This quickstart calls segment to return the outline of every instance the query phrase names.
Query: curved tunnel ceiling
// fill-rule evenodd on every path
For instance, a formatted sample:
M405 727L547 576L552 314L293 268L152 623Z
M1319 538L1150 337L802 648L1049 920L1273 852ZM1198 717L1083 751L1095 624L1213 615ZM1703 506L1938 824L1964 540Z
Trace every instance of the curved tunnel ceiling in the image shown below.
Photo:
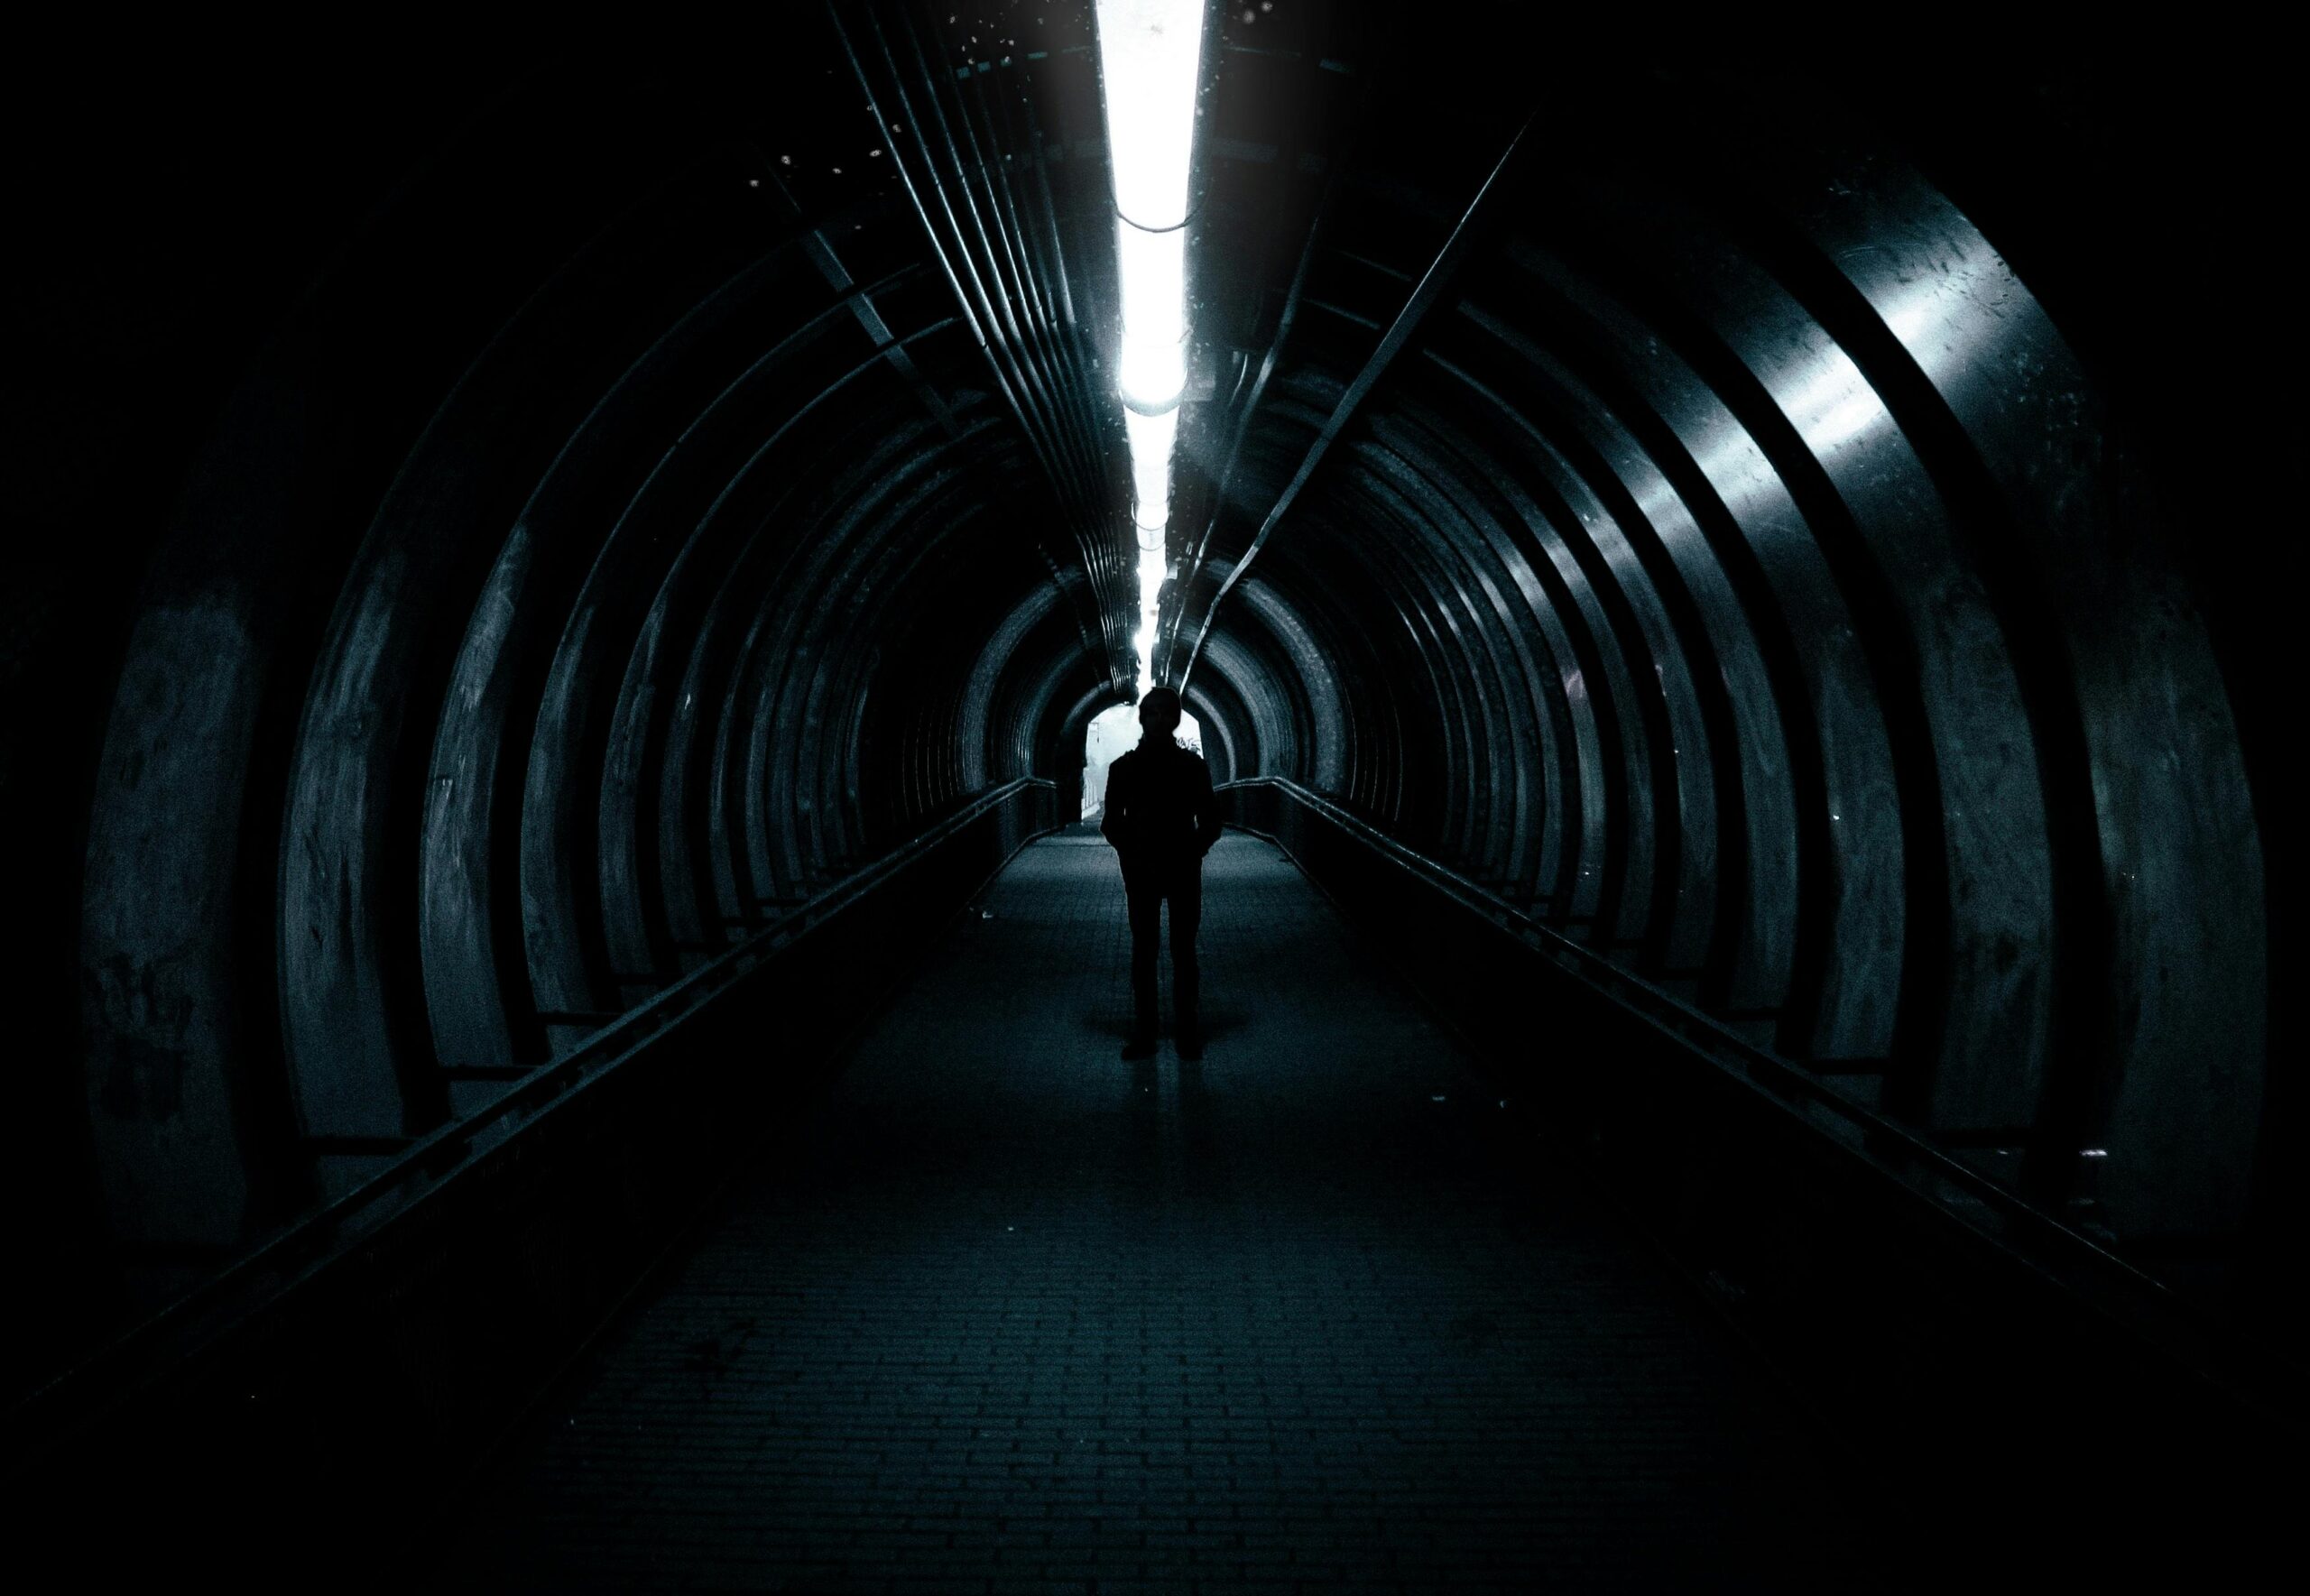
M1373 8L1283 5L1221 23L1206 69L1193 359L1159 671L1183 684L1220 778L1289 777L1899 1116L2177 1279L2269 1221L2268 859L2251 762L2263 724L2229 621L2253 603L2211 578L2172 512L2203 443L2134 397L2171 345L2111 338L2083 243L2038 252L2051 290L1933 174L1925 88L1791 106L1728 67L1532 78ZM1076 770L1088 717L1123 697L1132 606L1113 368L1112 255L1096 89L1081 7L964 17L880 6L876 19L917 29L982 144L929 151L815 11L780 32L774 87L723 51L514 52L412 150L375 153L376 198L291 284L254 276L236 372L150 462L146 519L38 593L23 658L65 660L86 684L71 781L11 804L75 844L33 873L45 916L79 932L51 961L77 1068L43 1085L42 1111L78 1127L37 1173L85 1199L116 1302L180 1281L744 935L996 783ZM922 184L945 180L1007 220L975 245L1012 263L1011 323L965 291ZM2028 171L1981 191L2026 244Z
M1246 693L1313 704L1320 731L1274 762L1602 948L1950 1139L2077 1197L2076 1176L2024 1167L2091 1149L2096 1215L2116 1232L2229 1232L2244 1215L2261 1099L2267 979L2254 805L2220 665L2150 503L2111 468L2104 401L2027 285L1951 201L1903 163L1838 144L1594 130L1550 113L1501 133L1497 170L1461 161L1460 216L1438 206L1437 151L1400 145L1339 186L1300 178L1310 241L1277 331L1239 351L1244 398L1210 415L1224 489L1173 595L1173 670L1215 669ZM1213 211L1250 233L1274 209L1270 152L1215 163Z

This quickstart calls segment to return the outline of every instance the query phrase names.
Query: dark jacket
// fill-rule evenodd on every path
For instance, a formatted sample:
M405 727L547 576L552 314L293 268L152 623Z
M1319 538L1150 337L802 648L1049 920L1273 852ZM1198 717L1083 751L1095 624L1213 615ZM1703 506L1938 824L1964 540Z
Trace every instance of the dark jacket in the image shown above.
M1200 756L1178 745L1153 748L1144 743L1113 761L1108 772L1101 830L1118 850L1126 867L1199 861L1218 840L1222 825L1207 767Z

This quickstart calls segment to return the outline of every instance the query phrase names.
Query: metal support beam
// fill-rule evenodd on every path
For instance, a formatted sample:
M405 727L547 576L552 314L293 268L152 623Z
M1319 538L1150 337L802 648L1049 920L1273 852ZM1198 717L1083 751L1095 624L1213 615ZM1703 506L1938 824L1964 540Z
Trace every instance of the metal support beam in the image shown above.
M1454 280L1497 198L1508 187L1506 178L1521 155L1538 112L1534 112L1520 125L1436 256L1356 377L1350 383L1247 548L1209 603L1186 665L1178 673L1178 685L1184 687L1200 656L1216 613L1372 391Z
M1155 677L1160 681L1171 679L1169 668L1185 617L1185 598L1199 574L1225 504L1227 493L1252 421L1294 326L1307 278L1324 229L1324 222L1342 185L1344 162L1334 160L1310 223L1280 315L1277 329L1241 406L1226 455L1213 488L1211 512L1199 540L1183 559L1169 626L1164 631L1156 661Z

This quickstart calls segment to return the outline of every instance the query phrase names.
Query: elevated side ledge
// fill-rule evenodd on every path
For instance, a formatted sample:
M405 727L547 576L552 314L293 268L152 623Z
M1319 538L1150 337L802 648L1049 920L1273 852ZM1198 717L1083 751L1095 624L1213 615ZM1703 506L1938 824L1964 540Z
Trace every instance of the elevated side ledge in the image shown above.
M1275 843L1408 972L1447 1021L1547 1112L1556 1134L1582 1147L1644 1226L1697 1273L1751 1279L1755 1338L1798 1364L1795 1378L1827 1392L1825 1406L1882 1400L1880 1354L1899 1346L1946 1362L1950 1408L1995 1408L1991 1388L2018 1403L2075 1404L2102 1413L2088 1430L2117 1426L2140 1388L2092 1389L2093 1371L2155 1379L2210 1424L2300 1427L2302 1372L2270 1351L2238 1337L2101 1243L1904 1126L1847 1098L1826 1078L1880 1068L1878 1060L1839 1060L1816 1070L1779 1056L1668 992L1534 920L1475 882L1402 846L1342 807L1287 780L1262 778L1221 788L1230 823ZM1926 1431L1964 1428L1921 1398L1913 1422ZM1977 1412L1982 1423L2011 1426L2027 1408ZM1882 1297L1853 1287L1864 1274L1880 1283ZM1897 1302L1912 1321L1877 1323ZM1972 1313L1993 1301L2016 1320ZM1848 1338L1854 1349L1826 1354L1822 1343Z

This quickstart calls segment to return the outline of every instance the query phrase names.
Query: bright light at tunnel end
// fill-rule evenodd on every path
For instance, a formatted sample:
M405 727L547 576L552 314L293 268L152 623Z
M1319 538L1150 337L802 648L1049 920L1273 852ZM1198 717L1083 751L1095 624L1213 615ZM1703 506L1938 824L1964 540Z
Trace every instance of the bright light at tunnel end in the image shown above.
M1187 326L1186 277L1196 100L1201 64L1206 9L1203 0L1096 0L1095 14L1104 109L1114 188L1121 331L1118 387L1124 404L1132 487L1132 516L1138 540L1139 623L1133 641L1137 662L1136 696L1143 696L1151 682L1160 589L1166 577L1170 465L1187 382Z

